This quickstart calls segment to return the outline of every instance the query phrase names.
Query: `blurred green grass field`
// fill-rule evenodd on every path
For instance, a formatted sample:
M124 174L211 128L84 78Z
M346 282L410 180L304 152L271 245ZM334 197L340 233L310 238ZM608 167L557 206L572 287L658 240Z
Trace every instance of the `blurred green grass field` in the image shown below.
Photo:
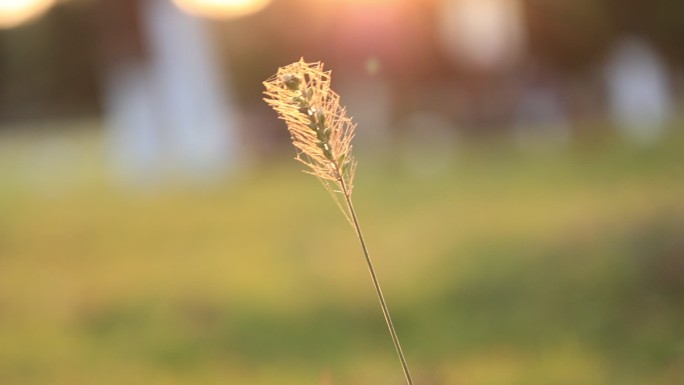
M39 137L8 135L0 138L0 384L171 384L347 384L400 385L403 379L353 232L317 182L299 171L290 153L220 185L189 188L176 184L134 189L117 188L103 176L100 138L74 131L56 147ZM684 137L682 127L673 127L671 138L656 146L638 149L615 140L577 141L567 149L525 153L506 145L478 145L459 149L452 167L422 177L406 172L389 157L361 157L355 193L356 204L404 348L418 385L684 384Z

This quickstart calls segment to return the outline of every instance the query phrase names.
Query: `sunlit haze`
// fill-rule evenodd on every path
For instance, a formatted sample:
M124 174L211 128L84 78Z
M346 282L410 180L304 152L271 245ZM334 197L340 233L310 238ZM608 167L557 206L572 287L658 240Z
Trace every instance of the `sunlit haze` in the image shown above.
M173 0L180 8L189 13L205 17L217 19L227 19L240 17L255 13L266 7L272 0Z
M0 0L0 29L5 28L10 28L15 27L39 16L52 6L56 0Z

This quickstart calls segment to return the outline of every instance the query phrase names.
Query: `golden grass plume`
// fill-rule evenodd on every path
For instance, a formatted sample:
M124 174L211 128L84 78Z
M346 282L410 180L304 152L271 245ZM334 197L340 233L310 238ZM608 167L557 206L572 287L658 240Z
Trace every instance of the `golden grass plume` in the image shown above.
M279 68L276 74L264 82L266 101L278 114L280 119L286 122L293 144L297 150L296 159L307 166L307 172L317 177L331 194L347 218L351 220L348 210L341 203L338 194L351 194L356 166L352 153L352 140L354 136L355 125L347 115L346 110L340 103L340 96L332 90L330 85L331 81L330 71L324 71L322 62L306 63L303 58L297 62Z

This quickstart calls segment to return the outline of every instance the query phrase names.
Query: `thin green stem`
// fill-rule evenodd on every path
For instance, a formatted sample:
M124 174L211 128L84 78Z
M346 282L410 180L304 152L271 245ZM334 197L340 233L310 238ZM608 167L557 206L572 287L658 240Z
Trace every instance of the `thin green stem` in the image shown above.
M404 374L408 385L413 385L413 382L396 332L383 294L371 259L355 212L349 191L343 178L340 178L340 183L348 207L357 236L360 242L371 277L374 286L378 297L385 320L397 353L399 357Z

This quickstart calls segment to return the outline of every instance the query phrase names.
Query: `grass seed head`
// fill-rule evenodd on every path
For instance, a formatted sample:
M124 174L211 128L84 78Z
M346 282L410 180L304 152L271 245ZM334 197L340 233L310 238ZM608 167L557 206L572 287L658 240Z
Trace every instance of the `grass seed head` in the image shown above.
M276 74L264 82L266 101L278 114L280 118L286 122L293 144L297 150L296 159L308 167L306 172L315 175L334 196L338 193L347 191L350 195L353 187L353 179L356 165L351 152L352 148L351 141L354 135L355 125L347 115L344 107L340 105L339 95L330 88L330 71L324 71L322 62L306 63L303 59L299 61L280 68Z

